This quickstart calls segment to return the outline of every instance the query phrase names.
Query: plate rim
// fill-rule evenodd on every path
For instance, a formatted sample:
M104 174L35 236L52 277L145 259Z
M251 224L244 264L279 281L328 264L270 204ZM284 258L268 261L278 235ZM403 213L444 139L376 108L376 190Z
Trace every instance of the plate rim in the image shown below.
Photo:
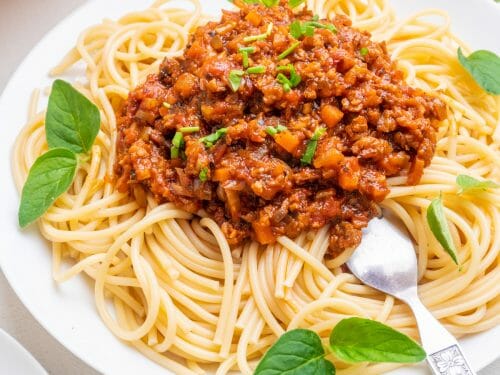
M28 300L28 295L22 292L13 279L10 272L6 272L2 254L3 251L0 247L0 268L12 290L36 322L41 325L48 334L54 338L57 342L83 362L90 367L99 372L106 373L106 369L91 361L86 349L81 349L74 345L66 345L62 336L49 326L41 316L37 316L37 312ZM84 13L85 9L100 1L98 0L88 0L71 11L71 12L62 18L39 39L31 49L30 52L23 57L21 62L18 66L10 75L4 88L0 94L0 114L3 107L4 97L10 91L20 75L33 58L35 56L40 53L41 46L54 35L60 33L73 18L78 18L80 13ZM477 372L500 358L500 346L498 351L490 357L483 360L475 365ZM475 0L476 4L481 3L480 7L488 7L500 17L500 5L495 4L492 0ZM474 338L481 335L490 335L500 337L500 325L497 326L481 333L467 336L465 340ZM4 331L7 337L14 341L21 348L32 357L32 355L20 344L8 334ZM8 154L10 158L13 151L13 144L8 144ZM389 4L395 9L395 2L402 0L388 0ZM138 10L146 6L136 1ZM12 178L8 183L15 187ZM458 4L460 1L446 0ZM36 235L43 240L36 229ZM12 174L11 169L7 173L10 177ZM143 356L144 360L155 363ZM96 24L95 19L89 24ZM452 27L455 26L452 17ZM106 15L98 16L102 19ZM117 339L124 345L126 345L121 340ZM105 0L109 2L118 0ZM414 0L406 0L408 1L415 2ZM73 35L75 39L78 35ZM170 370L166 370L167 375ZM462 337L459 342L464 340ZM129 3L134 0L128 0Z

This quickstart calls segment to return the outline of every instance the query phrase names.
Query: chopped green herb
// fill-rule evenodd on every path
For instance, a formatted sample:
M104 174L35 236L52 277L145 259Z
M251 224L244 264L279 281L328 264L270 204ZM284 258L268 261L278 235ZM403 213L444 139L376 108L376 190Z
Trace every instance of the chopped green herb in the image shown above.
M231 70L229 74L229 81L231 88L233 92L237 92L241 84L242 78L244 74L244 71L240 70Z
M288 64L284 66L280 66L277 68L277 72L288 71L290 75L290 78L286 77L282 72L277 75L277 80L284 88L285 92L289 92L293 88L297 87L301 81L301 77L297 73L293 65L292 64Z
M300 21L294 21L290 26L290 33L295 39L299 39L303 36L314 36L314 30L318 28L327 29L334 33L337 33L337 30L335 26L331 24L325 24L318 22L318 20L313 18L313 21L306 21L301 23Z
M290 92L292 87L290 81L284 74L280 73L277 75L277 81L282 85L284 90L286 93Z
M364 47L362 47L359 52L360 52L361 57L362 56L366 56L369 52L368 48Z
M171 104L167 102L163 102L163 106L168 109L171 108Z
M204 182L207 181L208 177L208 168L204 167L205 168L202 168L199 174L199 177L200 181Z
M197 132L201 129L197 126L195 127L182 127L180 128L180 132L185 133L192 133Z
M276 6L279 2L279 0L260 0L265 6L269 8L269 7Z
M299 46L301 42L299 41L298 41L294 43L287 49L278 56L278 59L281 60L285 58L289 55Z
M271 35L273 28L273 23L270 23L267 28L267 29L265 33L252 36L245 37L243 40L246 43L255 41L267 39L266 38Z
M175 159L179 157L179 152L184 145L184 143L183 134L180 132L176 132L172 140L171 155L171 159Z
M307 25L316 28L326 29L332 32L336 33L337 31L336 27L334 25L330 24L323 24L317 21L309 21L311 22L306 22Z
M320 18L319 15L314 15L312 19L312 21L319 21Z
M321 127L316 129L313 135L309 141L307 145L306 150L301 159L301 162L305 164L311 164L318 144L318 141L322 135L326 132L326 128Z
M445 215L442 200L442 196L433 200L429 206L427 210L427 221L430 228L434 236L456 264L458 264L455 245L454 244L448 225Z
M298 7L299 6L305 2L305 0L289 0L289 6L292 8Z
M269 135L273 136L277 134L286 130L288 129L284 126L282 125L278 125L275 127L268 126L266 129L266 131Z
M482 181L466 175L460 175L456 178L456 182L460 189L458 193L461 194L470 190L485 190L491 188L500 188L500 186L494 182L489 180Z
M266 67L264 66L254 66L256 67L251 67L247 69L247 73L250 74L262 74L266 72Z
M303 34L303 29L302 29L300 21L297 21L297 20L293 22L292 23L290 26L290 33L295 39L299 39Z
M227 128L220 128L214 133L208 135L200 139L200 142L205 143L203 144L207 147L211 147L222 137L227 133Z
M249 55L255 53L256 48L251 46L249 47L241 47L239 50L242 55L243 59L243 65L246 69L249 65Z

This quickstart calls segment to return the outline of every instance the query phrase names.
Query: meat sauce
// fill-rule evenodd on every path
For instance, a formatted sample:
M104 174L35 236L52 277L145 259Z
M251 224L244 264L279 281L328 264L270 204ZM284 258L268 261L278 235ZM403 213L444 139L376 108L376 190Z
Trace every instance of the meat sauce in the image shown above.
M320 20L307 10L295 12L283 1L277 6L268 8L261 5L239 4L240 11L224 11L220 22L211 22L194 30L182 57L164 59L157 74L150 75L144 84L132 91L118 116L118 131L116 172L119 191L136 191L139 186L152 193L158 203L171 202L192 213L204 211L217 222L231 246L252 238L262 244L272 244L280 234L294 237L305 230L318 229L330 223L330 248L333 253L358 245L361 239L361 230L378 212L377 205L389 192L386 176L407 175L408 184L417 184L434 154L437 126L446 114L446 107L438 98L406 84L402 72L397 70L387 51L385 44L372 41L369 33L352 28L349 18L338 14L333 20Z

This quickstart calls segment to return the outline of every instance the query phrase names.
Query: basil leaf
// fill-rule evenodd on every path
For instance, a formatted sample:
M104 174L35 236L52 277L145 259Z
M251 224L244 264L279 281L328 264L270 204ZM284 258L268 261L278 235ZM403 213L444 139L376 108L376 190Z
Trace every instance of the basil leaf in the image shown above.
M427 218L428 224L431 230L435 237L448 254L449 254L455 263L458 264L455 245L454 245L445 215L441 197L440 197L433 200L429 206L427 210Z
M482 50L476 51L467 57L463 55L461 48L458 48L457 55L458 53L458 58L463 67L469 72L477 83L487 92L494 95L500 95L500 57L488 50Z
M20 226L24 228L33 222L43 214L53 203L58 197L68 189L72 182L76 172L77 166L77 157L72 151L61 148L54 148L39 157L35 162L31 168L26 182L23 188L20 206L18 216Z
M277 5L278 5L279 1L280 0L261 0L262 4L263 4L267 7L271 7Z
M255 370L254 375L331 375L335 374L335 369L331 362L324 359L325 353L319 337L315 332L304 329L297 329L284 333L277 341L266 353Z
M293 8L297 7L305 2L305 0L289 0L289 5L292 9Z
M357 318L347 318L339 322L333 330L330 336L330 346L336 356L343 361L355 363L360 362L385 362L408 363L420 362L426 358L426 353L418 344L407 336L379 322L367 319Z
M494 182L489 180L481 181L469 176L465 175L459 175L456 180L457 185L460 187L459 194L463 193L470 190L480 189L485 190L491 188L500 188L500 186Z
M45 124L47 141L50 148L62 147L70 150L76 153L85 153L89 151L98 133L100 126L100 114L97 107L68 83L62 80L56 80L53 84L48 105Z

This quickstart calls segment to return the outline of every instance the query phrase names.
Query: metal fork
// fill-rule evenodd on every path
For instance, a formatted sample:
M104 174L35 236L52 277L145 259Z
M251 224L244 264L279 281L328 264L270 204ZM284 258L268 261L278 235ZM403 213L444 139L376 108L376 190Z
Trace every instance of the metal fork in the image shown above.
M420 334L422 344L427 354L427 360L434 374L441 375L474 375L475 373L467 361L456 339L439 323L422 303L417 295L417 263L414 246L407 233L392 221L385 218L372 220L364 231L362 241L347 263L352 273L365 284L397 298L408 304L415 316Z

